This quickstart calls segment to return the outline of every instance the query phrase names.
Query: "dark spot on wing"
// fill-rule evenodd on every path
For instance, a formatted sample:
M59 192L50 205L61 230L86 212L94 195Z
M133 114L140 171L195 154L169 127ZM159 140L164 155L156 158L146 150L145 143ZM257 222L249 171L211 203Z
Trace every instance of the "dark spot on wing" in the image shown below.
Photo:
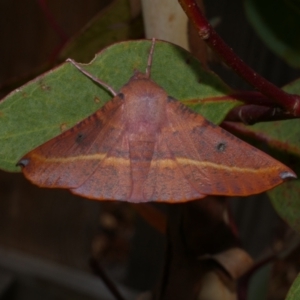
M225 142L221 142L217 144L216 148L218 152L224 152L225 151L227 146Z

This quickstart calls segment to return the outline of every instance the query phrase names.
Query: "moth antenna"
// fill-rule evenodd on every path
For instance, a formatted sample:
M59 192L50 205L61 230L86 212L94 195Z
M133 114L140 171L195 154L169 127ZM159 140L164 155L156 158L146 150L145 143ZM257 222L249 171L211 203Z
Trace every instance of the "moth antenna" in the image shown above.
M113 96L116 96L118 94L112 87L105 83L101 80L85 70L78 64L73 60L69 58L69 59L65 60L71 63L81 72L91 79L95 82L96 82L109 91L110 91Z
M152 61L153 57L155 42L155 38L152 38L152 42L148 58L147 66L146 71L146 75L149 79L151 75L151 73Z

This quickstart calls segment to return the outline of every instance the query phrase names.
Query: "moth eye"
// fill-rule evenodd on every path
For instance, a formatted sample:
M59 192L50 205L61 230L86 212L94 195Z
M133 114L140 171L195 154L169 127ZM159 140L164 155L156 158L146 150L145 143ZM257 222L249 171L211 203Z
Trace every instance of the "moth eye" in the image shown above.
M218 150L216 151L223 152L224 152L226 148L226 143L222 142L218 143L216 149Z

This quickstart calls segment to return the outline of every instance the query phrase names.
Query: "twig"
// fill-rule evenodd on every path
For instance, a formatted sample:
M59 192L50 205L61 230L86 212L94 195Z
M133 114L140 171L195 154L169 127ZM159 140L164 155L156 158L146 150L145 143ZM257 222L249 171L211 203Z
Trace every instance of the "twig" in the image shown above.
M255 88L268 97L274 100L274 102L284 108L292 114L296 116L300 116L300 97L297 95L292 95L285 92L274 85L253 70L238 57L233 51L221 38L212 27L204 16L194 0L178 0L184 10L189 18L193 23L200 37L223 59L226 64Z
M46 0L37 0L38 3L45 16L49 23L52 28L60 38L62 42L66 42L68 39L68 37L64 31L58 24L53 16L53 15L49 9L48 4L47 6Z
M60 38L60 42L59 44L51 53L48 60L50 64L54 63L56 60L58 55L68 40L69 39L67 35L63 29L59 25L56 20L49 8L46 2L46 0L37 0L38 4L43 12L51 27L54 31L59 37Z
M282 120L292 119L297 118L284 110L278 107L271 107L256 105L242 105L231 110L227 116L226 115L225 121L236 122L242 122L246 125L252 125L259 122L275 121Z
M231 98L242 101L245 103L250 104L260 105L265 106L269 106L274 107L274 102L270 99L261 93L256 91L235 91L233 94L229 95Z
M95 259L91 258L90 261L90 265L94 273L100 277L107 287L117 300L126 300L121 294L117 287L116 286L113 282L108 276L97 261Z

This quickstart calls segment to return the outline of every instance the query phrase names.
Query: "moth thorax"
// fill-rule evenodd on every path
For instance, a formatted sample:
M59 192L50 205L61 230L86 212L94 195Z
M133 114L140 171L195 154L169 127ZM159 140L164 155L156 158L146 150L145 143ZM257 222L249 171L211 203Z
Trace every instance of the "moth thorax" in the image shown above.
M166 114L165 110L166 108L167 94L163 89L153 82L149 80L144 79L142 80L131 80L128 85L124 86L121 92L124 94L124 107L125 119L127 124L127 128L133 132L140 133L146 133L151 134L157 131L166 119Z

